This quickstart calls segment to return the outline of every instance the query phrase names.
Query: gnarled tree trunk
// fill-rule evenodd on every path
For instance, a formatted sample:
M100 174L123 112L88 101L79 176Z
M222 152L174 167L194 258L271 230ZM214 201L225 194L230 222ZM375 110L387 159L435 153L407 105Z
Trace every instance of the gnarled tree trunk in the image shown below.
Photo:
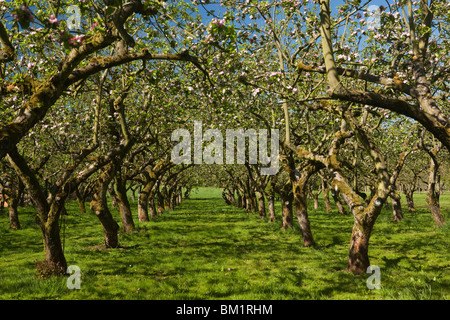
M15 147L8 154L8 159L11 165L17 173L27 188L32 199L37 212L36 222L40 229L43 237L45 256L45 261L50 264L58 268L54 269L56 274L60 274L66 270L67 266L67 262L65 258L61 242L58 223L61 214L64 208L64 204L68 194L63 191L56 195L50 206L34 173L30 168L23 157L19 153Z
M294 201L293 203L295 212L300 228L302 235L303 242L303 246L308 247L314 245L314 241L311 229L308 215L308 211L307 184L311 176L319 170L319 165L308 164L302 168L300 172L296 170L293 173L292 170L296 168L291 165L290 170L290 176L293 188Z
M295 212L300 228L302 235L303 242L303 246L308 247L314 245L314 241L312 233L310 226L310 222L308 217L307 206L307 196L305 192L300 190L301 186L294 186L294 200L293 204L294 206Z
M67 263L65 258L61 241L60 232L59 219L61 216L61 214L64 210L64 205L67 195L60 194L61 198L53 203L48 214L49 219L43 224L41 220L39 223L43 237L45 255L46 259L45 260L58 268L56 273L62 272L63 274L67 268Z
M116 179L116 200L119 210L121 218L122 224L122 230L126 233L135 231L135 226L132 215L130 204L127 195L126 184L126 180L119 176Z
M108 207L106 193L107 195L108 187L114 177L115 171L115 167L113 164L109 164L102 174L96 179L93 198L90 205L92 210L100 221L103 227L104 233L104 242L106 248L117 248L119 244L118 236L119 226L112 216L110 211Z
M349 271L355 274L361 274L365 273L370 264L368 253L369 246L369 242L371 231L373 227L373 223L367 224L364 223L355 219L354 225L352 231L349 254L348 263L348 271Z

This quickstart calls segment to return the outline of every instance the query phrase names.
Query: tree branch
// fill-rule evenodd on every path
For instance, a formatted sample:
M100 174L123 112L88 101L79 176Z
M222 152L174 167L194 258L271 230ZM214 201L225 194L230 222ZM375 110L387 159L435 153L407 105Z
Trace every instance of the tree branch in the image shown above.
M3 63L9 62L13 60L15 56L15 51L10 41L6 30L2 22L0 20L0 42L1 46L0 51L0 62L5 62Z

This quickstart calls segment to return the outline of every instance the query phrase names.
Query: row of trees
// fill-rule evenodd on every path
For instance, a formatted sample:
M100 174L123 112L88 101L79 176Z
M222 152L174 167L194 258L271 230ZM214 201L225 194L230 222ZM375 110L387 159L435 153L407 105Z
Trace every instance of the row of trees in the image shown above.
M1 3L0 44L0 87L2 118L0 130L1 182L3 197L9 204L11 227L20 227L16 207L25 193L37 210L36 221L43 235L46 262L65 269L67 265L61 245L58 223L68 199L76 198L83 213L87 201L103 226L105 246L117 247L119 226L108 209L107 194L111 195L120 212L123 232L131 232L135 225L126 192L138 193L138 220L144 222L180 202L182 186L189 189L211 176L219 181L226 201L266 216L266 200L270 222L275 220L274 198L280 198L282 205L282 228L292 226L294 212L300 226L304 246L314 245L307 209L308 193L317 198L320 189L329 211L329 193L341 212L350 211L355 219L350 245L348 269L355 273L364 272L369 265L368 250L371 231L384 203L391 197L395 209L394 220L401 220L400 190L407 194L412 209L412 195L428 169L427 200L436 223L443 224L438 195L448 183L448 158L450 127L448 116L448 33L449 5L443 1L399 1L380 13L381 24L386 32L366 28L368 2L348 1L331 13L329 1L289 1L259 2L220 1L221 14L216 5L208 6L204 3L166 2L131 0L46 3L39 1ZM280 153L281 167L276 175L261 176L259 163L240 166L219 165L215 171L191 164L175 165L171 160L171 133L178 128L193 130L194 120L202 121L204 129L251 128L279 129L282 134ZM63 16L66 5L76 5L81 11L81 29L69 30Z

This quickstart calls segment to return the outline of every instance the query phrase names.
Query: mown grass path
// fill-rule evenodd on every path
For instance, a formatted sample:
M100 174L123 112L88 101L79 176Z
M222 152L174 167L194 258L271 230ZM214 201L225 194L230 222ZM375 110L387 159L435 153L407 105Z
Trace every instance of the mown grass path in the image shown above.
M285 232L280 229L279 207L277 223L270 223L242 210L225 205L217 191L200 190L178 207L147 223L136 222L136 232L120 235L121 249L102 249L102 229L96 217L91 214L82 215L78 213L75 203L68 205L69 214L63 229L67 263L79 266L82 273L81 290L67 290L65 279L40 280L36 278L33 261L43 259L40 231L34 223L32 207L21 211L22 230L14 231L7 228L7 214L0 215L0 299L260 299L448 299L450 295L449 229L446 225L438 230L424 207L413 214L405 211L405 219L398 223L392 223L389 209L382 214L376 224L371 241L370 253L371 263L380 266L382 290L369 290L365 282L370 275L355 276L346 271L348 247L353 221L353 217L339 215L336 210L332 213L310 210L311 225L317 245L313 248L301 248L300 234L297 226ZM137 212L136 203L132 209ZM116 210L112 209L119 221Z

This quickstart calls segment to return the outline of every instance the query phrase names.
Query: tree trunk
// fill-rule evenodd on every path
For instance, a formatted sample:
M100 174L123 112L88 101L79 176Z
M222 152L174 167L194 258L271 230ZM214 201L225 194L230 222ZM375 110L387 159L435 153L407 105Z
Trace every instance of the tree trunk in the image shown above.
M290 191L284 191L280 193L282 206L282 229L285 230L293 226L293 214L292 207L293 197L293 193ZM289 184L290 186L290 181Z
M156 218L158 214L155 204L155 193L157 193L153 190L152 190L149 195L148 204L150 218L152 219Z
M338 193L333 190L331 190L331 194L336 205L340 214L345 215L347 215L348 214L342 202Z
M119 246L118 235L119 226L112 216L107 204L107 199L106 195L108 190L108 184L112 181L115 171L114 166L110 164L106 170L98 177L95 186L93 198L91 202L91 208L100 221L103 227L104 233L104 242L106 248L116 248Z
M222 192L222 197L225 202L227 205L231 205L231 202L228 198L226 194L226 192L224 188Z
M181 204L183 199L182 194L182 187L179 187L177 193L177 205L180 205Z
M58 222L68 193L63 192L57 194L51 206L48 203L41 186L35 175L34 171L30 169L24 158L19 154L16 148L9 152L8 157L9 161L21 180L27 188L32 199L37 212L36 221L40 229L43 236L44 249L45 253L45 260L47 264L51 264L57 268L52 271L55 274L61 274L61 271L65 272L67 265L61 242Z
M190 195L191 189L190 187L186 187L185 194L184 192L184 197L185 199L189 199Z
M136 194L135 196L136 189L134 189L131 187L130 189L131 193L130 191L132 201L136 201Z
M266 214L265 199L264 195L262 192L258 192L258 206L259 218L263 219L266 218Z
M401 205L401 201L400 195L397 191L393 191L390 196L391 196L393 212L393 220L394 222L398 222L403 219L403 217Z
M427 194L427 200L433 219L437 226L442 226L445 222L445 221L441 213L440 208L439 201L435 194Z
M232 205L234 206L238 205L236 203L235 193L235 189L233 187L230 191L229 189L228 196L228 198Z
M248 212L252 212L252 199L248 196L245 197L246 201L245 207L247 211Z
M8 201L9 218L10 222L10 228L13 229L17 230L21 229L18 213L18 207L19 199L11 199L11 201Z
M148 209L150 193L153 188L155 184L155 181L148 181L142 189L139 194L138 199L138 218L140 222L148 222L149 220Z
M269 222L274 222L276 221L275 210L274 196L269 196L268 201L268 206L269 218Z
M293 194L294 198L293 204L295 212L300 228L302 234L303 244L304 247L314 246L314 241L312 233L310 226L310 222L308 216L308 211L307 204L308 206L307 189L307 183L309 179L317 170L315 166L311 165L308 165L303 168L301 172L291 175L291 179L293 188ZM317 194L314 196L318 196L318 192Z
M161 194L163 200L164 210L170 210L170 198L168 193L167 186L166 185L162 185L160 190L160 194Z
M325 206L325 209L327 213L331 212L332 210L332 209L329 198L329 189L325 180L322 180L322 186L323 198Z
M5 196L4 189L2 189L0 195L0 213L2 212L5 206Z
M148 208L148 194L141 191L138 196L138 220L141 222L147 222L149 221Z
M175 209L176 205L177 199L176 187L174 187L169 189L169 200L170 198L169 206L170 210L171 210Z
M368 206L364 207L364 202L359 195L350 188L349 185L343 176L338 172L333 180L333 184L340 184L339 191L346 190L346 193L341 193L347 205L351 210L354 218L354 222L350 244L348 264L348 271L357 274L365 273L370 264L368 255L369 241L374 224L381 211L384 202L385 202L388 195L388 189L386 184L380 184L379 188L383 187L383 190L380 189L370 201Z
M313 193L313 194L314 210L318 210L319 206L319 202L318 199L319 193Z
M122 230L126 233L135 231L135 225L133 219L129 201L127 195L126 184L126 180L125 180L117 176L116 181L116 192L117 202L122 222Z
M408 210L408 211L412 212L416 211L414 201L413 195L414 191L412 190L406 190L405 188L405 197L407 202Z
M245 194L243 193L241 194L240 195L240 203L239 207L243 209L247 208L246 207L246 203L247 203Z
M365 273L370 264L368 253L369 245L369 241L374 224L381 211L383 205L388 195L388 190L384 184L384 190L376 194L370 201L367 207L362 206L364 202L359 195L349 189L343 188L339 188L339 190L349 190L348 194L342 194L346 203L352 210L354 221L350 244L348 264L348 271L357 274ZM341 176L333 180L339 183L344 180Z
M60 216L59 214L58 217L52 221L49 221L43 225L40 224L41 231L43 236L44 249L45 253L45 261L58 269L54 270L55 274L61 274L66 272L67 266L67 262L65 258L61 242L59 223L58 223ZM48 216L50 216L54 213L50 212Z
M305 193L301 193L295 190L294 195L294 206L296 215L300 228L302 234L303 244L304 247L308 247L314 245L314 241L310 226L310 222L308 217L307 208L307 197Z
M51 266L53 275L59 275L64 274L67 268L67 262L65 258L60 235L60 229L59 220L65 211L65 202L68 195L64 191L58 194L57 194L55 199L51 205L46 207L47 211L45 214L39 214L39 209L36 221L41 231L43 238L45 257L45 262Z
M237 188L236 190L236 197L237 197L236 201L236 205L238 208L242 208L242 196L239 190Z
M92 206L92 209L96 215L99 219L103 227L104 233L104 243L106 248L116 248L119 246L118 235L119 226L112 216L109 210L105 204L105 206Z
M370 235L372 226L368 225L365 226L355 220L352 232L350 246L348 264L348 271L349 271L355 274L361 274L365 273L370 264L368 253Z
M76 193L77 203L79 207L80 213L85 214L86 214L85 200L83 196L82 197L80 190L79 192L79 188L77 188L75 192Z
M164 199L161 190L160 191L159 187L158 185L156 190L157 199L158 215L162 215L162 214L164 210Z
M439 199L440 192L439 189L439 178L438 174L439 164L435 158L436 157L431 157L430 162L430 171L429 175L427 193L426 200L429 206L433 219L437 226L442 226L445 222L444 218L441 213ZM431 152L434 152L434 156L436 156L438 148L436 148Z
M258 210L258 202L257 197L255 192L252 192L251 195L251 208L252 212L257 212Z
M113 207L117 207L117 196L113 186L109 185L111 186L108 186L108 190L110 194L111 198L111 204Z
M21 199L23 202L23 196L25 192L25 186L20 178L15 180L17 181L10 180L9 183L12 187L7 187L3 190L6 202L8 207L10 224L10 228L15 230L21 229L18 213L18 209Z

